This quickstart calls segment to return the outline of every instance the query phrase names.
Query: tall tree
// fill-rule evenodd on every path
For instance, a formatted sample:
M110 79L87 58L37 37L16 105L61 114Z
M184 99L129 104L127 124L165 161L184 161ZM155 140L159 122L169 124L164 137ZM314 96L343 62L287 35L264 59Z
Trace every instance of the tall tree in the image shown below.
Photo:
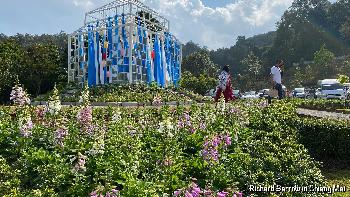
M0 42L0 101L4 101L9 99L8 98L11 87L14 83L16 76L18 76L18 71L22 69L24 65L24 61L26 58L26 54L25 52L18 43L13 40L7 40L3 42Z
M188 71L194 75L195 77L199 77L201 73L210 77L216 77L217 74L219 69L217 65L214 64L211 60L209 55L207 51L203 50L201 50L201 51L193 53L190 55L184 58L182 62L182 70L184 71Z
M317 69L317 75L322 79L335 77L333 76L336 75L336 68L335 64L333 64L335 57L334 53L333 53L327 49L325 45L324 45L319 49L321 50L316 51L314 55L314 64L316 65Z

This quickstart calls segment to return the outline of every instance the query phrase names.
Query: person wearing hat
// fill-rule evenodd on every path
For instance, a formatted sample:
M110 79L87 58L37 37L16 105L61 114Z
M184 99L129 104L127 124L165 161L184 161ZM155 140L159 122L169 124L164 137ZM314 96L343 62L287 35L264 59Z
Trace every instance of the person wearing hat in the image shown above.
M233 95L233 93L231 83L231 76L229 72L229 66L227 65L223 67L222 71L219 76L219 84L217 87L216 91L215 102L219 102L218 101L221 97L222 93L223 93L225 100L225 102L228 102L235 99Z

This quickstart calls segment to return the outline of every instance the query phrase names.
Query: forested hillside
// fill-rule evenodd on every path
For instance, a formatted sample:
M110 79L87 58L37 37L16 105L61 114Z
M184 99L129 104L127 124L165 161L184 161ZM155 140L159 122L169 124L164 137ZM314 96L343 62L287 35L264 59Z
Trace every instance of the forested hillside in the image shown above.
M243 36L239 36L235 45L229 48L223 48L211 51L207 51L210 55L211 59L216 65L218 69L227 64L230 65L232 73L236 82L235 87L247 90L252 89L259 89L267 86L266 82L269 74L269 69L274 63L276 59L284 59L286 63L285 72L285 84L290 87L303 86L313 86L319 78L333 78L340 74L349 74L349 58L345 57L340 61L334 61L335 57L346 56L350 54L350 0L340 0L333 4L326 0L295 0L291 7L286 11L277 24L277 31L259 35L249 38ZM199 51L201 47L191 42L184 45L183 51L185 57L192 52ZM251 77L256 75L252 70L258 70L258 82L249 84ZM313 61L318 63L311 63ZM328 56L323 58L324 55Z

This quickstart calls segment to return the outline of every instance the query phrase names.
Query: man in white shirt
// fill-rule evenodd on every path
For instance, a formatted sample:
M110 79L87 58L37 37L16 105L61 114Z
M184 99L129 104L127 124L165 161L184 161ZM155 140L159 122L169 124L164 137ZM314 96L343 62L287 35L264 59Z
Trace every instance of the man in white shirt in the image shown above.
M271 73L270 73L272 81L273 89L276 89L278 92L278 98L281 99L283 98L282 80L282 72L281 68L284 64L285 63L281 60L277 60L275 65L271 68Z

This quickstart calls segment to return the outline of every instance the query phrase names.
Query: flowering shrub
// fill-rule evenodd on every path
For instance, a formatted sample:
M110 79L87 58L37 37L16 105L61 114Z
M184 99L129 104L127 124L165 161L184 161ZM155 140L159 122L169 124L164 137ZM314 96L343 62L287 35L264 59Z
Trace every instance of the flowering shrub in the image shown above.
M114 84L109 85L94 87L90 88L90 96L89 101L94 102L147 102L152 103L155 97L160 97L162 102L179 101L189 101L193 97L197 100L201 100L202 96L199 95L187 94L186 95L179 93L177 89L167 88L169 89L163 89L156 86L147 86L142 84L138 85L125 85L121 86ZM81 102L83 98L81 96L84 89L75 92L74 95L66 96L62 97L62 101L67 102ZM46 95L41 95L34 100L41 101L48 100L50 96ZM62 93L67 93L63 89Z
M175 194L179 196L239 196L240 191L247 195L253 194L249 189L249 185L268 185L277 184L285 186L302 185L323 185L324 181L319 169L319 164L310 157L304 147L297 143L296 131L292 124L284 124L295 115L293 107L286 104L274 108L273 106L262 107L259 101L247 104L242 102L228 103L217 108L211 105L185 107L181 106L171 108L167 106L152 108L92 108L87 105L63 108L54 115L43 112L41 108L30 107L26 113L33 124L26 124L26 128L30 130L30 135L21 135L17 117L13 117L13 108L17 109L21 106L0 107L0 166L4 166L0 171L0 183L0 195L5 196L139 196L170 196ZM29 119L23 119L23 123L28 123Z

